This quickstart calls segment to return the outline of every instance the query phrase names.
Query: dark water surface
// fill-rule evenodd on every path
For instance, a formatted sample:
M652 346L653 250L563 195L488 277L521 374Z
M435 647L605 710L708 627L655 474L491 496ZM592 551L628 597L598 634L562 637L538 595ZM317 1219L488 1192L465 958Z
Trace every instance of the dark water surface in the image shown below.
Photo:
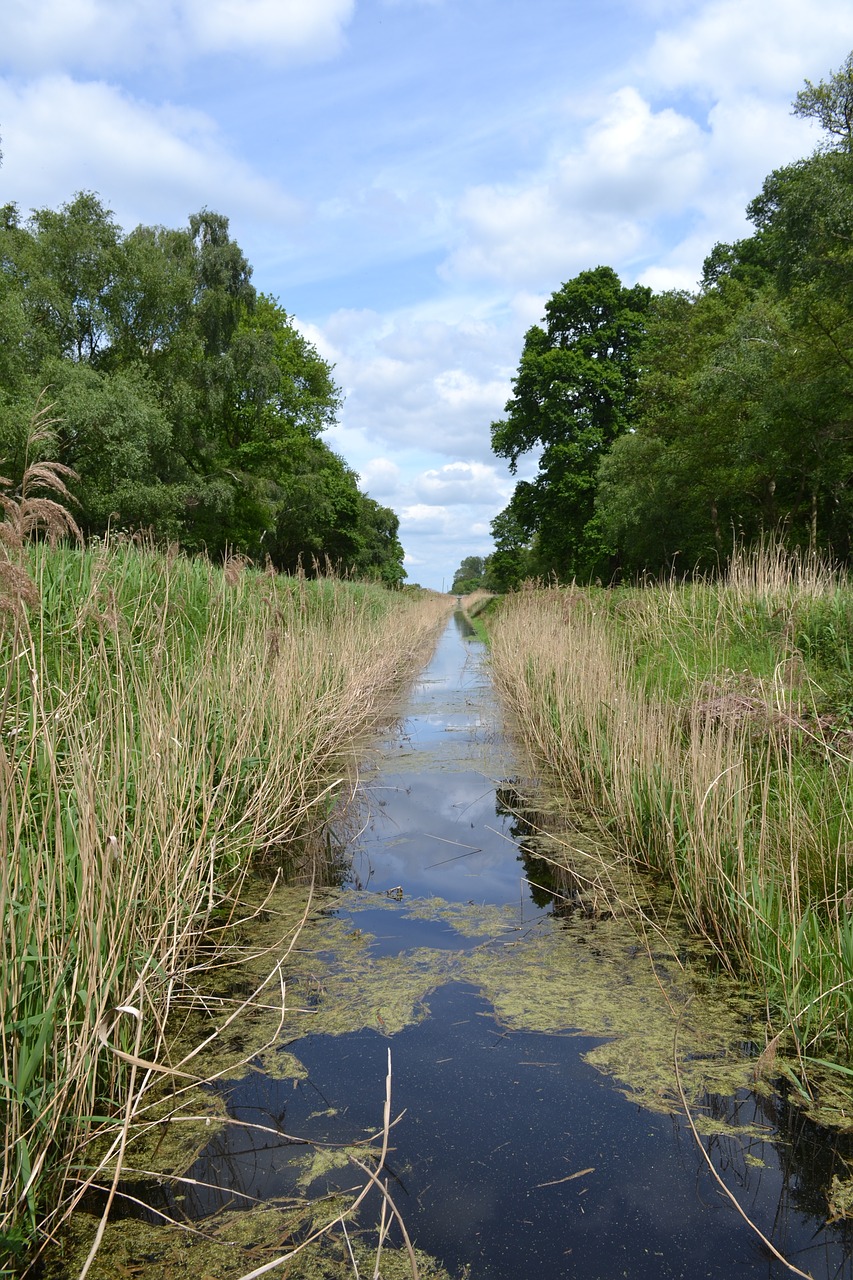
M421 1020L388 1036L378 1011L376 1025L343 1035L312 1034L287 1045L307 1069L307 1078L294 1082L256 1073L226 1086L232 1117L342 1144L376 1131L381 1119L388 1049L393 1060L393 1111L406 1113L391 1135L390 1188L417 1245L454 1270L469 1263L473 1280L711 1277L783 1277L791 1274L745 1225L712 1177L683 1116L650 1110L632 1100L583 1056L601 1043L567 1007L566 1026L556 1033L518 1029L501 1020L464 965L480 956L484 937L457 931L449 917L418 910L422 899L505 908L514 933L503 947L565 929L552 910L547 884L531 890L531 861L518 846L516 821L501 802L515 767L502 735L478 644L457 614L412 695L404 718L378 750L376 764L364 780L365 825L353 848L349 885L329 913L330 922L342 914L366 939L370 957L400 957L428 947L456 956L461 969L426 995ZM848 1177L851 1156L776 1095L756 1096L744 1087L735 1094L705 1095L699 1109L734 1128L703 1139L719 1174L755 1223L794 1264L814 1277L852 1277L850 1227L827 1223L827 1191L833 1176ZM184 1208L198 1216L228 1204L234 1189L265 1199L292 1193L295 1175L294 1146L234 1125L215 1138L193 1173L222 1190L196 1191ZM353 1186L359 1177L347 1169L329 1172L311 1191ZM592 973L594 927L571 954Z

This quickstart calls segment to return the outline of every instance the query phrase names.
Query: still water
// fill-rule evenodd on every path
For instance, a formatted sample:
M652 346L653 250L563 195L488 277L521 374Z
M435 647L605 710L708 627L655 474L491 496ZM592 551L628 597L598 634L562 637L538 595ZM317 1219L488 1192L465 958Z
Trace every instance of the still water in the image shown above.
M815 1277L853 1277L850 1226L827 1222L833 1179L849 1179L853 1148L808 1121L768 1084L753 1092L750 1071L764 1034L752 1034L746 1006L716 992L711 979L694 987L670 955L636 944L623 925L573 911L549 887L547 868L525 847L523 825L507 808L517 767L503 735L480 645L459 613L449 624L400 721L379 746L361 781L361 821L350 843L345 884L329 898L307 946L293 961L293 990L319 1014L333 999L344 1005L344 1024L290 1035L285 1047L305 1068L300 1078L265 1069L222 1085L234 1125L216 1136L191 1172L202 1183L183 1206L196 1217L232 1204L235 1189L263 1200L290 1195L297 1175L293 1144L246 1127L255 1123L333 1143L350 1143L379 1128L389 1047L393 1064L393 1113L405 1112L393 1131L387 1167L392 1193L416 1244L456 1273L468 1264L472 1280L757 1277L790 1276L737 1213L709 1171L673 1090L673 1033L680 1026L683 1078L715 1169L753 1222L797 1268ZM352 1170L327 1170L310 1184L311 1194L353 1184Z

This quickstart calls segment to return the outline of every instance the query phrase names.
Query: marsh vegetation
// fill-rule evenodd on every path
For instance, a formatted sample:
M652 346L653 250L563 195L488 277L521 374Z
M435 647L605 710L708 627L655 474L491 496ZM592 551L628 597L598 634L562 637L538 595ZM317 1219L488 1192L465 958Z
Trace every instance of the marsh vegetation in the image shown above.
M303 923L304 892L278 884L264 889L231 957L237 963L203 979L208 1010L231 1007L260 987L274 957L282 956L287 999L278 1007L270 989L238 1013L222 1042L203 1049L191 1061L213 1088L173 1082L162 1104L173 1117L164 1139L150 1126L155 1108L141 1108L129 1130L123 1181L91 1276L110 1277L114 1261L151 1279L187 1272L243 1278L281 1260L295 1277L416 1274L396 1223L374 1263L383 1223L376 1189L362 1202L356 1158L382 1178L417 1249L417 1274L521 1275L564 1276L566 1265L589 1277L767 1274L767 1258L712 1179L700 1150L767 1237L814 1277L849 1276L850 1143L819 1129L778 1085L785 1054L770 1060L762 1000L715 964L711 946L692 937L660 875L641 875L615 856L613 836L566 791L535 790L509 772L526 758L503 739L478 641L457 614L400 716L363 757L348 856ZM386 1159L377 1164L383 1077L390 1049L394 1064L393 1127ZM89 1203L74 1223L72 1259L84 1258L96 1223ZM846 1105L847 1089L822 1092L823 1113ZM310 1238L327 1227L324 1245Z
M236 924L254 911L240 900L250 867L298 873L300 849L308 863L364 740L385 714L448 609L445 600L425 593L391 593L378 586L258 572L237 556L219 566L124 539L83 549L28 542L7 511L2 565L4 654L0 685L0 1014L3 1059L0 1068L0 1245L8 1267L57 1233L95 1178L111 1199L118 1181L129 1127L157 1081L195 1079L201 1043L174 1050L180 1024L198 1005L203 973L220 962ZM261 983L268 1003L281 1002L281 956L274 956ZM232 1010L207 1008L204 1044L232 1022ZM9 508L21 521L28 511L19 495Z
M798 1087L807 1096L817 1067L848 1078L853 1030L853 805L851 753L853 742L853 592L846 578L816 559L767 546L753 556L736 556L724 578L610 590L563 588L522 590L504 601L491 628L493 672L518 727L553 784L598 825L608 854L575 859L577 874L600 891L633 900L641 915L649 917L648 877L668 886L675 909L710 947L718 965L757 984L766 1004L768 1056L783 1046L796 1057ZM666 908L650 925L666 932Z

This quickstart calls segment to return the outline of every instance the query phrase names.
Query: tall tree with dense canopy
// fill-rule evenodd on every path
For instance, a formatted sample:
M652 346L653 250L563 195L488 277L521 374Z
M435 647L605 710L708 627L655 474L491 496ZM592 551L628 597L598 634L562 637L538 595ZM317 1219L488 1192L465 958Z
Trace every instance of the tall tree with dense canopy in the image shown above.
M486 562L482 556L472 555L463 558L455 573L451 587L451 591L458 594L467 594L483 586Z
M700 294L655 298L649 314L631 433L618 439L600 463L597 498L600 523L627 570L711 567L725 561L735 544L771 534L806 550L824 550L849 561L853 544L853 169L853 56L849 55L840 71L815 86L808 81L794 102L794 113L818 120L828 135L813 155L771 173L747 211L756 231L734 245L716 245L707 259Z
M157 537L179 540L187 549L221 554L230 549L272 560L281 569L330 562L341 569L397 584L405 577L396 516L359 491L357 475L326 445L321 433L334 422L340 399L332 371L274 298L256 294L250 264L229 231L228 218L205 209L191 217L185 228L141 227L126 235L96 195L83 192L57 210L36 210L24 221L13 204L0 210L0 450L4 473L17 479L26 462L25 427L40 390L49 385L59 423L56 442L60 461L79 473L80 524L88 533L101 534L109 527L150 528Z
M629 425L631 405L638 379L638 353L652 291L642 286L625 288L612 268L603 266L581 273L554 293L547 304L544 325L529 329L504 420L492 425L492 448L497 455L508 459L513 473L523 455L540 448L538 473L533 481L519 481L511 505L514 520L526 536L536 541L535 569L542 573L555 573L560 579L589 578L608 570L606 548L599 529L594 505L597 470L602 457Z

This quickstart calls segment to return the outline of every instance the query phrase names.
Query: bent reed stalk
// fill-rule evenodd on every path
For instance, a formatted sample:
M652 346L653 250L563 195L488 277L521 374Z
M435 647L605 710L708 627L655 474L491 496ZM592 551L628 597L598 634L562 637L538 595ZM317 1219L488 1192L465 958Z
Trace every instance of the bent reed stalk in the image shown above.
M0 1098L4 1135L0 1168L0 1254L25 1256L37 1235L54 1232L66 1208L65 1178L92 1130L125 1107L133 1073L169 1068L166 1020L187 968L208 954L211 922L228 921L253 858L287 858L297 840L321 828L358 745L388 708L450 607L442 597L387 592L367 584L289 579L249 570L236 559L220 570L205 561L115 542L82 552L39 545L21 551L0 604L4 639L0 687L0 1023L3 1029Z
M813 640L829 630L842 666L853 648L853 591L830 568L769 548L736 559L726 580L625 589L528 589L506 599L490 629L492 666L499 690L546 777L599 822L603 853L668 883L690 928L710 942L724 965L756 982L766 995L776 1030L791 1031L801 1057L847 1059L853 1031L853 803L849 710L827 714Z

